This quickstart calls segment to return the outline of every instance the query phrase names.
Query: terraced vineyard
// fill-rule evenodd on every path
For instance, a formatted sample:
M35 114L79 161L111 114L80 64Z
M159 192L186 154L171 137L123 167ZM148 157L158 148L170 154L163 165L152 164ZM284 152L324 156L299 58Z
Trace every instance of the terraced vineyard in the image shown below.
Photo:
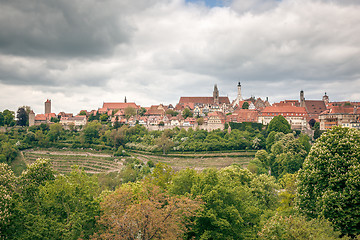
M50 159L53 165L54 169L61 173L67 173L71 171L71 166L76 165L83 168L87 173L94 173L111 172L118 171L122 168L123 162L122 160L114 158L112 155L101 154L97 154L85 152L81 153L68 152L58 151L23 151L24 160L28 164L33 163L36 159L41 158L45 158Z
M238 164L242 166L242 167L246 167L251 159L253 159L255 155L255 151L251 151L247 152L240 152L218 153L194 153L174 154L164 155L166 156L153 155L140 152L133 152L132 155L144 162L151 161L155 163L162 162L167 164L175 170L186 168L193 168L197 170L202 170L206 168L218 168L218 169L229 166L233 164Z

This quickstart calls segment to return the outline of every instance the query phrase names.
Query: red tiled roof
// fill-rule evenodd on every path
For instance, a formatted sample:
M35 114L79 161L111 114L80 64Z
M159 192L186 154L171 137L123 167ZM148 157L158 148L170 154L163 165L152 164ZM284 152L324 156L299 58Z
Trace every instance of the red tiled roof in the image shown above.
M105 103L104 101L102 109L111 110L120 109L124 109L130 106L131 107L136 108L134 109L138 109L141 106L136 105L134 102L126 103L121 103L111 102Z
M47 119L45 115L46 114L38 114L35 116L35 120L38 121L46 121Z
M305 106L308 113L309 114L319 114L327 109L325 104L324 101L320 100L305 100Z
M343 113L348 114L352 114L356 111L354 111L354 107L350 106L333 106L329 109L329 113L332 114L339 114Z
M270 114L281 114L279 115L291 113L306 115L307 113L305 108L304 107L286 106L268 106L261 111L260 115L264 115L263 116Z
M198 104L214 104L214 98L212 97L180 97L179 104L191 103ZM226 104L230 104L229 98L227 97L219 97L219 103L221 104L225 103Z
M279 103L275 103L271 106L294 106L299 107L300 105L299 101L297 100L283 100L285 101L280 101Z

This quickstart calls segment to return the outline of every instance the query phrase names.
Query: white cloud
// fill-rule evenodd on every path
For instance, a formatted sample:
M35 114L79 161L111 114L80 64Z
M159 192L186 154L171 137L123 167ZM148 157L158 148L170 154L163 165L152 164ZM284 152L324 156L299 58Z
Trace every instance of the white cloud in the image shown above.
M331 99L340 100L350 99L360 101L358 91L360 87L360 24L359 6L354 2L297 0L269 1L258 0L234 1L225 7L208 8L203 5L189 4L182 0L142 1L115 1L109 0L93 2L89 0L69 2L38 1L40 8L28 5L21 6L13 4L7 7L13 9L0 18L7 20L18 18L28 22L21 26L0 24L0 109L25 105L30 105L42 112L43 101L50 97L53 101L54 111L71 111L76 113L85 108L90 110L101 106L103 101L123 101L124 97L141 105L176 103L180 96L211 96L214 83L218 84L221 94L235 98L237 80L242 82L245 97L255 96L268 97L273 101L289 98L298 99L298 92L303 88L308 99L315 98L320 99L325 91L329 93ZM45 12L46 22L42 24L38 15ZM59 7L63 16L50 14ZM30 8L32 14L25 14L24 7ZM68 34L80 30L73 36ZM55 35L55 42L49 41ZM76 24L70 27L69 22ZM16 39L18 33L21 40Z

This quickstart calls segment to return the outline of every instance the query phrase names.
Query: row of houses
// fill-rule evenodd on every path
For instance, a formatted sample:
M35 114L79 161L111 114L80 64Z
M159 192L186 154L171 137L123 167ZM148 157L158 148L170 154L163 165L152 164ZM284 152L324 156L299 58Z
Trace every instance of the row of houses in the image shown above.
M235 100L231 103L228 97L223 96L219 96L219 90L215 84L212 97L181 97L178 103L174 106L161 104L148 107L142 107L134 102L127 102L125 97L125 102L104 102L102 106L96 110L89 111L83 110L77 115L62 112L58 114L51 113L51 100L45 101L45 114L39 114L35 116L33 112L29 113L30 125L37 125L43 123L48 123L55 119L59 119L61 124L66 127L74 126L79 127L87 124L87 118L101 115L105 115L112 124L116 123L134 125L137 123L152 129L158 127L166 128L179 127L198 127L204 129L211 130L219 128L222 129L227 122L255 122L267 125L276 116L282 115L290 124L293 130L305 130L311 127L309 123L320 122L320 130L325 130L337 125L348 127L359 128L360 103L352 102L330 102L326 92L321 100L306 100L303 91L300 92L300 100L285 100L271 105L268 100L252 97L248 99L243 99L241 93L241 85L239 81L238 86L238 94ZM193 116L184 118L181 113L187 108Z

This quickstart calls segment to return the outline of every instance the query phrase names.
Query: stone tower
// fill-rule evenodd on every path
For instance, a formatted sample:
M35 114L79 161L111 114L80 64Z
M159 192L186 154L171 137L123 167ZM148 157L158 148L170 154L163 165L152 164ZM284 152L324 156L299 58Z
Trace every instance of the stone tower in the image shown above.
M45 114L47 114L51 113L51 100L47 99L47 101L45 103Z
M328 98L326 91L325 94L322 99L327 107L328 104L329 102L329 96Z
M219 92L216 84L215 83L213 94L214 104L219 104Z
M305 107L305 101L304 92L302 89L300 92L300 107Z
M31 126L35 125L35 114L32 109L29 113L29 126Z

